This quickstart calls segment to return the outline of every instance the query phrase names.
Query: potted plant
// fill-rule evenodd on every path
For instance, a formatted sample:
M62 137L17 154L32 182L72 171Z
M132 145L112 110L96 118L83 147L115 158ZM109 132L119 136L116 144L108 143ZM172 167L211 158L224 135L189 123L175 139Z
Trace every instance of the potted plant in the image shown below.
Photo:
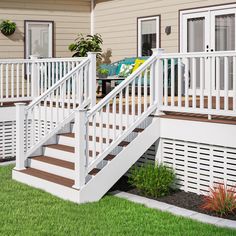
M76 38L75 42L69 45L69 50L72 52L74 52L73 57L86 57L88 52L97 52L97 58L101 60L101 55L102 49L101 47L103 43L103 41L101 37L102 36L98 34L92 35L88 35L84 36L83 34L79 34L77 40Z
M5 35L5 36L9 36L13 34L15 32L16 28L16 23L9 20L3 20L0 25L0 29L1 33Z
M100 68L98 71L98 74L99 78L107 78L109 73L109 70Z

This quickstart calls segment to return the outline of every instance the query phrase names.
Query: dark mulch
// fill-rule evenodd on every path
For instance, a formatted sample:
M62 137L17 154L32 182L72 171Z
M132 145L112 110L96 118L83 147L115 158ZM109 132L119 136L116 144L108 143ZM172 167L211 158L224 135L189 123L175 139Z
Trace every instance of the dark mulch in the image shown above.
M118 190L134 194L163 202L183 208L201 213L206 214L213 216L219 216L212 212L207 211L200 208L200 207L203 203L203 195L198 195L194 193L187 193L183 191L179 190L174 191L167 196L163 197L155 198L147 196L146 196L137 189L132 186L128 183L128 178L124 176L114 185L110 191L113 191ZM235 214L233 214L226 216L221 217L223 218L232 220L236 220L236 211Z
M5 159L0 158L0 163L11 161L15 160L15 158L5 158L7 159L3 158Z

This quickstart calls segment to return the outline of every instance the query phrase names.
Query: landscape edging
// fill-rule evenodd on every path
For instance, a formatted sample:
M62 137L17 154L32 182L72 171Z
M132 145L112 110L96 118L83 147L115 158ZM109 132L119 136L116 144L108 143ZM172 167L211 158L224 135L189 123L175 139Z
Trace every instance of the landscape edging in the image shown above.
M215 225L219 227L225 227L229 228L236 229L236 221L232 220L225 219L217 217L211 216L194 211L174 206L174 205L169 204L155 200L149 199L144 197L129 193L120 191L115 191L110 193L113 195L136 203L142 204L150 208L168 212L178 216L186 217L204 223Z

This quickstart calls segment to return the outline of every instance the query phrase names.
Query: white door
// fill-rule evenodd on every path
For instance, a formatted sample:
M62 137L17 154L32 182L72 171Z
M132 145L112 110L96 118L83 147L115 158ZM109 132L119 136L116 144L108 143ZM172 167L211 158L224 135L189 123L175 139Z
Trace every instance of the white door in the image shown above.
M226 51L231 51L235 50L236 40L235 33L235 29L236 25L235 22L236 8L231 7L227 9L218 9L198 10L201 12L183 14L182 19L183 26L181 36L181 52L203 52ZM233 74L232 59L229 59L229 76L228 87L229 91L233 89ZM218 85L223 92L224 88L224 62L222 59L220 62L220 85ZM210 61L206 61L205 76L207 79L212 72L214 76L216 71L209 71L209 68L214 68L209 66ZM198 73L199 62L197 62L197 75L196 86L198 90L200 77ZM216 78L212 82L213 91L216 87ZM208 84L206 80L205 83L204 88L208 88ZM190 87L191 85L191 75L190 77ZM190 69L190 76L191 74L191 67ZM215 63L214 61L211 63Z
M25 28L25 57L28 58L32 55L35 55L42 58L49 58L53 56L53 27L53 23L51 22L26 21Z

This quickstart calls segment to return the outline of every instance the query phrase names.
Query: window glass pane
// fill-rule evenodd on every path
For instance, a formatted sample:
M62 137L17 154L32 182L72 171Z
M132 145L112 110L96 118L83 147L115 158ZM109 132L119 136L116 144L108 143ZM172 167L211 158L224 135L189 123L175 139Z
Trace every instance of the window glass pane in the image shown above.
M222 51L235 50L235 15L233 14L229 14L231 15L222 15L216 16L215 21L215 45L216 51Z
M155 48L156 48L157 44L156 40L157 36L156 27L157 29L156 23L157 25L156 19L152 20L145 20L141 22L141 38L142 52L142 56L151 56L152 54L152 49Z
M29 49L29 55L37 55L41 57L48 57L50 56L49 49L49 25L47 24L35 24L31 23L33 24L29 24L28 31L29 39L28 43Z
M203 17L198 17L200 18L196 18L188 19L187 24L187 52L200 52L205 51L205 18Z
M220 15L215 17L215 47L216 51L224 51L235 50L235 15L233 14L229 14L227 15ZM233 59L234 58L230 57L228 58L228 62L229 68L228 66L229 74L228 89L231 90L233 89ZM222 91L225 87L224 80L224 60L222 57L220 60L220 88Z

